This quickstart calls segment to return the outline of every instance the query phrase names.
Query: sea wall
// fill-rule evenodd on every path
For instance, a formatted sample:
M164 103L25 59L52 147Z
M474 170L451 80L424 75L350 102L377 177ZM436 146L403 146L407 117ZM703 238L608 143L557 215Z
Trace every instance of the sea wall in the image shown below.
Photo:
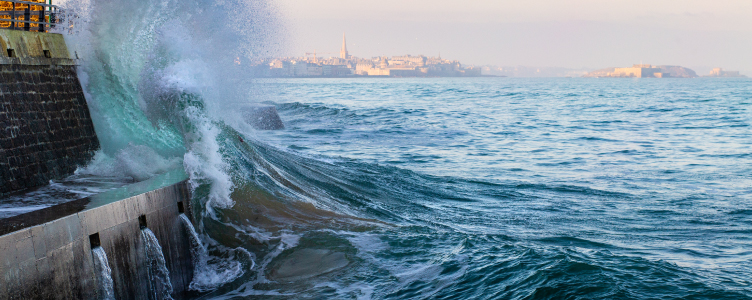
M144 245L141 235L141 227L145 218L146 225L156 236L164 254L172 285L174 299L182 299L193 276L193 271L189 237L180 219L180 209L190 216L190 191L186 180L181 182L68 215L50 222L18 230L0 237L0 299L100 299L98 277L95 271L92 244L100 244L107 255L112 274L116 299L150 299L148 268ZM57 211L54 206L47 209L51 213ZM89 204L102 201L94 198Z
M0 30L0 196L44 185L53 179L59 179L71 174L80 165L85 164L99 147L98 142L85 98L75 70L74 62L70 57L62 35L57 34L7 30Z
M0 220L0 299L103 299L101 274L97 273L92 248L101 247L107 255L115 299L154 299L146 245L142 235L143 228L149 228L157 238L169 273L175 299L183 299L193 275L190 237L181 221L180 213L190 214L190 192L184 171L178 169L148 180L96 195ZM57 34L4 30L0 29L0 197L48 184L49 180L64 178L91 159L99 144L75 68L75 61L71 59L62 36Z

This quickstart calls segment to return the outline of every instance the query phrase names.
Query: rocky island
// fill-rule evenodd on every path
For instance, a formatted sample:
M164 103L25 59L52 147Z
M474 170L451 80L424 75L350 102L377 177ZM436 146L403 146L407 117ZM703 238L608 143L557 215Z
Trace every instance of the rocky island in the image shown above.
M693 78L698 77L695 71L685 67L668 65L654 66L647 64L636 64L631 67L617 67L601 69L586 74L582 77L602 77L625 78Z

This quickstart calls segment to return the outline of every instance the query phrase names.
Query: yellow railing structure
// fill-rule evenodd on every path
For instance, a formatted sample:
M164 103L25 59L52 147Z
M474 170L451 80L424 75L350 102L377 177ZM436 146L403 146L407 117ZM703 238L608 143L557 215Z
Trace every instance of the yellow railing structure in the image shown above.
M56 22L56 14L58 8L50 3L46 3L47 0L29 0L25 1L11 0L9 1L0 1L0 28L20 30L45 32L48 28L53 27Z

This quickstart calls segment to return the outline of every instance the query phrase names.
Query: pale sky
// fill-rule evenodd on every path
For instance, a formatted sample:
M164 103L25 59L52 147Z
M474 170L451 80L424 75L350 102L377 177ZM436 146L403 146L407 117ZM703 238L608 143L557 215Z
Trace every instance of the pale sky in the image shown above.
M752 75L752 0L498 0L494 1L468 0L275 0L286 22L286 33L289 46L286 54L298 56L315 50L323 56L336 56L340 48L342 32L346 32L351 55L366 57L384 55L421 54L459 60L465 64L519 65L548 67L597 68L629 65L642 62L658 65L679 65L689 67L722 67Z

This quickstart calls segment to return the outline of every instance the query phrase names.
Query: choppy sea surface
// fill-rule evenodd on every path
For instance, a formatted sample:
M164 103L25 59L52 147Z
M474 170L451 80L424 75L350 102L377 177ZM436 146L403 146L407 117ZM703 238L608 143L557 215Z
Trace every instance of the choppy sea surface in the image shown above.
M234 191L235 206L205 224L206 234L225 246L249 249L253 266L240 277L201 297L219 298L498 299L749 299L752 295L752 83L749 79L598 79L420 78L416 79L280 79L261 82L267 102L276 106L286 126L286 130L260 132L248 143L256 158L247 160L248 184ZM231 233L217 233L230 225Z

